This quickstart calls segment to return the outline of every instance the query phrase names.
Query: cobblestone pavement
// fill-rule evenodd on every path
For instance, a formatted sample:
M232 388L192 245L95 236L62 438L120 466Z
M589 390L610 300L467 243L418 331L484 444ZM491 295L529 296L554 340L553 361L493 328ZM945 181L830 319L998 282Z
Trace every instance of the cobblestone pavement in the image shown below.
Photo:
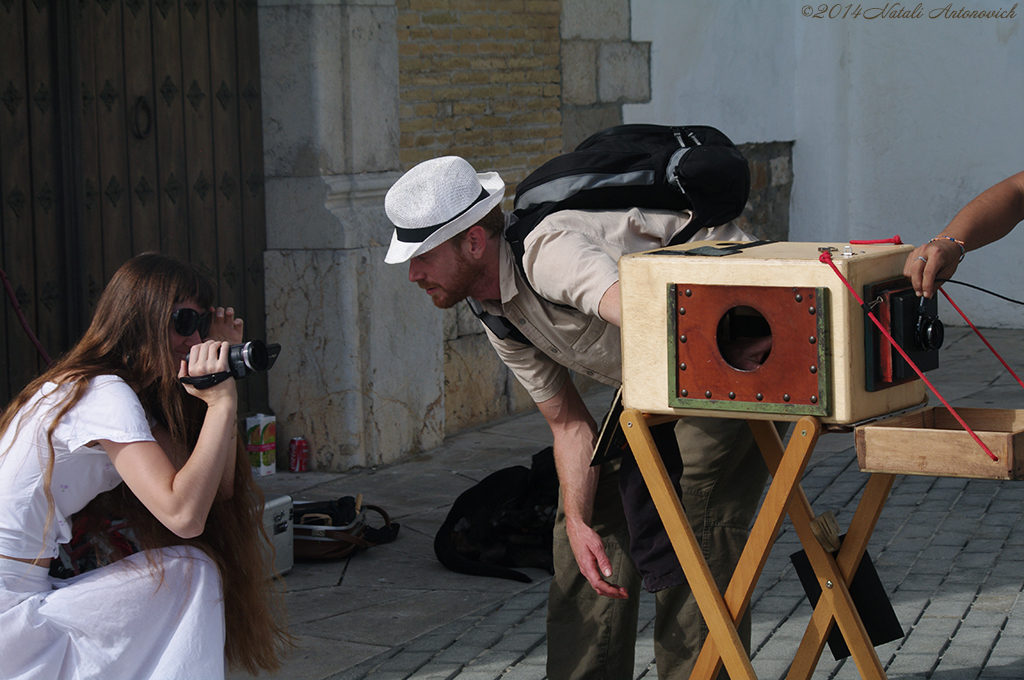
M263 481L268 495L287 493L297 500L320 499L362 492L366 501L384 506L403 527L398 540L335 564L298 563L283 579L292 628L300 643L274 678L293 680L396 680L405 678L479 680L538 680L545 677L547 573L528 569L535 581L527 584L449 573L434 560L432 537L456 495L495 469L529 462L530 455L549 443L550 433L535 412L454 436L434 451L386 468L340 474L279 474ZM899 476L868 549L906 635L877 647L889 679L969 680L975 678L1024 678L1024 482ZM801 547L787 520L753 596L753 666L759 678L783 678L812 612L788 557ZM1024 408L1024 391L971 332L951 327L942 354L942 368L928 374L940 393L957 407ZM817 514L832 509L842 528L850 520L868 476L858 470L852 434L823 434L801 483ZM657 678L653 663L653 597L642 593L635 678ZM1012 366L1024 355L1024 332L1008 330L982 331ZM853 660L834 660L827 646L813 678L860 678ZM587 397L594 411L600 414L610 395L603 392ZM980 448L963 455L984 455Z

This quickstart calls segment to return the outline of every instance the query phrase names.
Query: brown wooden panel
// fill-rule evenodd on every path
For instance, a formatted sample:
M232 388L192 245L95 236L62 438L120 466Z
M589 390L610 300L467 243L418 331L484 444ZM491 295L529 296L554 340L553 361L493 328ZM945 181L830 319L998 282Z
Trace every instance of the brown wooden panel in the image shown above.
M236 11L236 25L238 64L240 158L242 184L240 194L242 217L241 227L246 305L245 318L249 336L273 342L265 337L265 316L263 256L266 246L263 160L258 31L256 0L238 0ZM265 411L268 407L267 381L265 375L250 377L249 396L249 410Z
M211 120L214 145L214 163L217 188L215 192L217 211L217 263L220 304L233 306L241 318L245 319L247 312L244 281L244 253L242 244L240 195L242 187L240 177L239 89L237 79L237 61L234 2L212 2L209 9L211 89L214 93L214 100L211 104ZM250 380L238 384L241 409L247 411L249 384Z
M95 71L95 15L102 11L97 2L71 4L72 18L71 24L77 50L77 73L73 76L77 82L76 121L79 159L76 170L78 201L77 245L81 255L77 266L83 306L77 315L80 326L84 328L91 319L106 281L104 262L102 211L102 183L100 173L97 107L102 105L99 99Z
M211 5L210 18L210 53L211 87L214 92L214 100L211 104L214 168L217 181L215 195L217 210L218 280L222 301L244 309L245 303L242 275L242 253L240 193L241 185L239 178L240 173L238 111L237 61L235 39L234 7L232 2L216 2Z
M184 260L189 260L189 243L187 210L188 196L186 185L187 174L184 150L184 107L186 103L182 81L182 67L180 13L182 8L176 3L165 2L156 4L151 14L153 42L154 86L157 92L154 113L156 140L156 150L159 166L159 184L161 251Z
M29 118L30 97L26 71L25 14L27 0L17 0L9 4L0 2L0 12L4 13L0 26L0 41L3 45L4 58L0 60L0 174L3 223L2 266L10 281L22 310L31 326L35 325L36 296L35 291L35 255L32 237L33 212ZM12 313L7 313L5 329L7 390L13 395L33 378L37 371L36 350Z
M160 236L155 121L155 89L153 85L153 65L151 20L149 3L131 2L125 3L122 13L123 24L126 122L126 138L129 180L129 192L133 253L160 250Z
M62 178L58 99L60 86L57 75L56 50L51 48L50 38L56 33L56 3L32 3L25 4L26 40L28 49L27 72L32 177L33 221L33 235L35 251L36 300L34 332L45 351L51 356L56 356L69 347L67 319L67 274L64 226L64 191ZM45 368L45 362L39 362L39 369Z
M211 128L211 106L215 101L210 83L208 17L208 3L196 0L184 4L180 12L181 22L182 64L184 95L185 150L187 173L188 213L190 261L211 275L216 276L217 254L216 222L216 182L213 160L213 142Z
M124 65L122 55L122 4L98 0L86 1L90 4L98 6L99 10L92 13L95 54L95 67L97 94L97 129L101 209L104 247L104 282L110 278L119 266L132 256L130 180L128 169L126 143L126 107L124 87Z

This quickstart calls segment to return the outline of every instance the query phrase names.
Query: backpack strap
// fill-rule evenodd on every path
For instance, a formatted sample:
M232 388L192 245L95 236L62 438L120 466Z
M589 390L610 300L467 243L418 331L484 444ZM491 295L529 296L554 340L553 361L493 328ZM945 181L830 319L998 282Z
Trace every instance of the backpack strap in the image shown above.
M479 301L471 297L467 297L466 300L473 314L484 323L487 328L497 337L502 340L509 338L522 344L532 345L531 341L505 317L491 314L485 311Z

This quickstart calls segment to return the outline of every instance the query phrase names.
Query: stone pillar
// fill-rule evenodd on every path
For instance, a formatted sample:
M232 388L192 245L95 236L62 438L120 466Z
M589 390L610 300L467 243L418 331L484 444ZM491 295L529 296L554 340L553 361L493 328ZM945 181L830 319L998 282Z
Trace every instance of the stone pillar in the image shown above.
M312 468L337 471L389 462L413 450L427 449L441 443L444 424L442 319L406 279L405 268L384 265L383 256L392 230L383 210L384 194L398 176L398 59L395 0L259 0L267 214L266 295L268 340L282 344L282 354L269 376L269 402L277 417L279 442L301 434L309 438Z
M623 122L622 105L626 103L642 103L650 101L650 43L631 42L629 0L563 0L561 29L562 95L562 128L564 149L570 150L594 132Z

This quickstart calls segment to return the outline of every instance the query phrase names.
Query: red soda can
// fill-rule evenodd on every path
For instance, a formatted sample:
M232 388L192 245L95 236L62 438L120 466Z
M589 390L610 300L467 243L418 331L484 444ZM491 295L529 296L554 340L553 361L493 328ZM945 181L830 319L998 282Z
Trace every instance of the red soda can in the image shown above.
M289 468L291 472L303 472L308 470L308 443L304 436L299 436L291 439L289 445Z

